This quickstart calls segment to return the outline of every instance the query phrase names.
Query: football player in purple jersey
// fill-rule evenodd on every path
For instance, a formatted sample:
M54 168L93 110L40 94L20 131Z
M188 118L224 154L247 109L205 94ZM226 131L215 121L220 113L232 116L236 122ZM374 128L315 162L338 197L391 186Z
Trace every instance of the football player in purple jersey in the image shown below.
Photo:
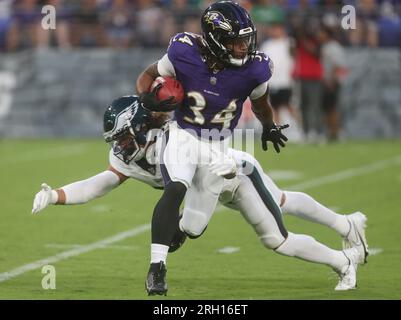
M221 177L220 189L224 179L235 176L236 168L234 161L221 150L240 118L244 101L249 97L252 103L252 110L263 125L262 148L267 151L267 141L271 142L278 153L288 139L280 131L288 126L278 126L273 121L273 112L268 99L268 83L273 71L273 64L269 57L256 50L256 29L247 11L239 5L230 1L215 2L206 9L201 18L202 36L186 32L175 35L171 40L167 52L164 56L141 73L137 80L137 91L146 107L152 111L174 111L174 121L169 126L164 135L164 145L160 156L162 174L165 186L163 195L155 207L152 220L151 264L146 282L146 288L149 294L164 294L167 290L165 264L169 247L177 230L179 222L179 209L197 169L208 164L214 173ZM181 106L172 105L172 98L160 102L156 97L157 88L149 93L152 82L159 76L172 76L182 83L187 96ZM216 193L219 187L214 185Z

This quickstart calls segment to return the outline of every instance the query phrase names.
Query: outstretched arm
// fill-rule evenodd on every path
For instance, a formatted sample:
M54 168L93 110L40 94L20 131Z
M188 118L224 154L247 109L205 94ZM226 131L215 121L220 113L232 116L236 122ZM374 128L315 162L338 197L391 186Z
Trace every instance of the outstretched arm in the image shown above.
M127 179L126 177L111 166L107 170L100 173L85 180L77 181L55 190L52 190L46 183L42 184L42 190L37 193L35 197L32 210L32 214L36 214L45 208L50 204L59 204L63 205L82 204L104 195L109 192Z

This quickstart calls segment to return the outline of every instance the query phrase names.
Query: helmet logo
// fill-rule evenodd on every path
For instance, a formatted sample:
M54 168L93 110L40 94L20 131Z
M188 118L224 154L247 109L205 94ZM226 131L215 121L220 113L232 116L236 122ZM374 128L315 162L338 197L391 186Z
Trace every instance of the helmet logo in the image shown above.
M211 25L214 31L217 27L218 28L228 31L232 31L232 27L221 13L216 11L208 11L204 17L205 22Z

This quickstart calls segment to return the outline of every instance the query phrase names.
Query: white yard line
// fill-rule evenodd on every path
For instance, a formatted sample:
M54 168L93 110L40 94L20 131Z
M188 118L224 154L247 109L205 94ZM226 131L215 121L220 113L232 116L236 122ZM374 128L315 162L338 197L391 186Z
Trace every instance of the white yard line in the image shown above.
M54 243L50 243L45 245L46 248L55 248L66 249L81 248L87 245L79 244L64 244ZM113 245L106 245L103 247L98 248L101 249L109 249L128 250L133 250L137 248L136 246Z
M363 175L372 173L394 165L401 165L401 155L396 157L379 161L368 165L349 169L332 174L320 177L306 181L301 183L286 187L283 189L302 191L300 190L304 190L319 186L337 182Z
M34 270L46 265L50 264L76 256L101 248L114 243L119 242L128 238L136 236L146 231L150 230L150 224L146 224L135 228L98 241L84 246L61 252L61 253L18 267L12 270L0 274L0 282L3 282L32 270Z
M372 256L377 255L383 252L383 249L381 248L369 248L369 256Z
M294 185L282 187L283 190L289 190L302 191L307 189L324 185L337 182L377 171L393 165L401 165L401 156L397 156L392 158L384 160L379 161L368 165L345 170L332 174L308 180ZM230 209L219 204L218 205L215 212L222 212Z
M227 246L228 247L224 247L217 250L218 253L229 254L230 254L240 251L240 248L239 247L235 247Z

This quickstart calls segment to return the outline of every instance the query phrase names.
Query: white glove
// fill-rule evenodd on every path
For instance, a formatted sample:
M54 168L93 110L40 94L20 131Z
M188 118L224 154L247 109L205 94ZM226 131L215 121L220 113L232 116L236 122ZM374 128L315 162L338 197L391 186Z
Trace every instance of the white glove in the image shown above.
M49 204L53 204L56 203L57 199L57 193L53 190L46 183L42 183L41 188L42 190L38 192L35 196L33 204L32 213L32 214L36 214L40 211L47 207Z
M211 172L219 176L221 176L227 179L231 179L235 177L237 171L237 167L235 162L231 157L227 157L221 158L222 157L219 158L214 160L210 163L209 168Z

